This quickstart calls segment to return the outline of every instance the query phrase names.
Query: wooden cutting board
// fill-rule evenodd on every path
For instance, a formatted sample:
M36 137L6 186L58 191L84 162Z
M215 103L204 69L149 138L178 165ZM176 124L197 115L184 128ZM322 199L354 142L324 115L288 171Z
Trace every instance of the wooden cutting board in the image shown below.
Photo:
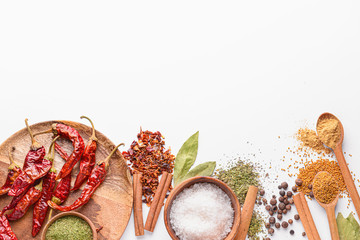
M90 201L84 206L76 210L88 217L94 223L97 228L103 227L99 234L98 240L119 240L124 232L129 220L131 214L133 202L132 180L126 162L118 149L110 161L110 165L106 179L102 185L98 188ZM25 157L30 148L31 140L26 127L13 135L0 145L0 184L3 184L7 175L7 168L9 164L8 153L9 149L15 147L13 154L16 163L22 167ZM14 232L20 240L40 239L41 234L34 238L31 236L33 208L30 208L26 215L22 219L10 223ZM34 133L50 129L52 123L63 123L77 129L86 144L92 132L91 127L76 122L66 121L46 121L29 126ZM97 161L103 160L111 151L116 146L105 136L96 130L96 135L98 139L98 147L96 153L96 157ZM47 152L51 142L52 134L36 135L36 139L39 143L44 145ZM70 141L60 138L57 142L70 154L73 148ZM63 205L69 205L75 201L81 194L81 189L71 193L68 200ZM55 156L55 166L58 172L59 172L65 162L57 153ZM11 197L6 196L0 196L0 210L11 201ZM79 170L79 164L77 164L73 170L72 175L72 181L73 183ZM59 213L57 211L53 211L53 216ZM46 218L44 225L48 222Z

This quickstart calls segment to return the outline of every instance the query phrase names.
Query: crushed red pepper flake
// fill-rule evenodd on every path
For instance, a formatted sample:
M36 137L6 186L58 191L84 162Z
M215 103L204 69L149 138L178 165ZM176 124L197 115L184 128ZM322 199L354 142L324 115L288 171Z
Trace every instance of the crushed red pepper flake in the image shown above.
M171 148L166 150L164 138L160 132L142 131L140 128L140 132L137 136L138 140L132 143L129 150L122 153L125 159L130 162L128 164L131 174L138 173L142 173L142 187L143 201L149 206L153 199L156 190L159 184L159 176L165 171L169 173L173 173L175 156L171 154ZM172 186L170 184L169 191L172 191Z

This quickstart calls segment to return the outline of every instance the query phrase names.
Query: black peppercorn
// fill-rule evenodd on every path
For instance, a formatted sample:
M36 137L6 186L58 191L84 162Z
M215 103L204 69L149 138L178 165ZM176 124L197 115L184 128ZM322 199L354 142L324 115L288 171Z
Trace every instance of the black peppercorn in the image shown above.
M271 210L269 212L270 217L271 216L275 213Z
M276 199L276 195L272 195L272 198L275 199Z
M279 191L279 194L282 196L286 195L285 194L285 192L286 191L283 190Z
M293 222L292 218L291 220L290 218L288 221L289 224L292 224Z
M267 229L270 228L270 223L266 222L268 223L265 223L265 226Z
M281 215L283 214L278 214L277 217L280 221L281 220L283 216Z
M288 205L289 204L289 200L287 199L285 199L284 202L285 205Z
M281 187L286 190L288 187L288 183L287 182L283 182L282 184L281 182Z
M265 192L265 190L261 189L260 192L260 196L264 196Z
M283 209L285 210L282 210L283 214L286 214L287 213L287 209Z
M267 199L263 198L262 200L264 204L267 204Z
M268 211L270 211L271 208L270 205L266 205L265 209Z
M280 209L278 209L277 213L280 214L282 214L284 212Z
M309 188L310 190L313 188L312 184L309 184L308 186L308 190Z
M301 217L297 214L293 216L295 217L294 218L295 220L299 220L300 218Z
M281 225L283 228L287 228L288 226L288 222L284 221L283 221Z
M284 197L280 196L282 197L279 197L279 201L282 202L284 201Z
M276 205L277 204L277 200L273 198L270 200L270 204L272 205Z
M268 232L271 236L274 232L274 229L273 228L269 228L268 231Z
M272 224L274 224L276 221L275 217L270 217L269 219L269 223Z
M292 197L293 193L290 191L289 191L286 193L289 198Z
M294 204L294 200L293 199L289 199L289 204L292 204L290 205Z
M314 195L312 191L309 193L309 196L312 198L314 198Z
M294 235L294 230L290 230L290 234L293 235Z
M279 203L278 207L280 208L278 209L284 210L286 206L284 203Z
M306 232L304 232L303 231L302 236L306 236Z
M287 211L291 210L291 205L286 205L286 210L289 210Z
M303 182L302 180L298 178L298 179L295 180L295 184L298 186L302 186Z
M276 222L278 223L275 223L275 227L278 228L280 228L281 224L280 226L280 223Z
M293 186L292 189L293 192L297 192L297 187L295 186Z

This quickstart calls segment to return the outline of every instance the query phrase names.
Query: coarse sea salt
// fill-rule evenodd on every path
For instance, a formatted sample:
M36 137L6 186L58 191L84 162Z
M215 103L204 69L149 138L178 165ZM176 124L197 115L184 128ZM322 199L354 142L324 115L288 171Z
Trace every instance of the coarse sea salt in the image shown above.
M177 236L182 240L221 240L225 238L231 230L234 219L234 211L229 196L220 188L214 184L208 183L197 183L185 189L173 200L170 212L170 223Z

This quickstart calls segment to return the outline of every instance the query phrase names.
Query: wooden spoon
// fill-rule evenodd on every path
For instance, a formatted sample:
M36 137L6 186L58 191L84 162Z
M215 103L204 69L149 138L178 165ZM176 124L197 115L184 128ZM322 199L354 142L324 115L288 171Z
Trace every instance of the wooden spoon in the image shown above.
M360 198L354 182L351 174L343 154L342 145L344 137L344 131L343 126L339 120L339 119L334 116L333 114L329 113L322 113L318 119L317 124L317 130L319 134L318 127L319 123L321 119L328 118L335 118L339 123L341 134L340 138L338 142L332 150L333 150L336 157L343 177L348 191L349 193L356 210L358 216L360 216ZM324 140L320 138L320 140L324 142Z
M339 195L339 190L334 200L330 203L327 204L320 201L315 191L313 191L315 199L316 199L320 206L321 206L325 209L327 216L329 224L331 235L332 240L338 240L340 239L339 236L337 224L335 214L335 208L338 201ZM323 171L322 171L318 173L317 174L314 179L313 184L313 188L314 186L316 181L318 181L319 174L328 174L331 178L331 174L327 172Z

